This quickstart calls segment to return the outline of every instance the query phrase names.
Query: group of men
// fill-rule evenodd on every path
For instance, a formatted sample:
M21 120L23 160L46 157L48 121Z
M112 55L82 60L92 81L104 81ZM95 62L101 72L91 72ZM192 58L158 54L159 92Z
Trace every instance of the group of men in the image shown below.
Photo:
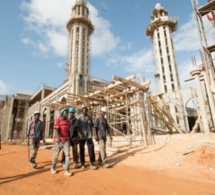
M61 162L65 170L64 173L67 177L73 175L70 171L70 146L72 146L73 162L73 168L77 168L81 167L83 170L85 167L85 144L87 145L90 162L89 168L93 170L98 169L95 165L95 157L93 137L95 137L95 139L98 143L99 147L99 154L98 163L106 168L110 166L107 161L106 149L107 133L112 141L112 136L110 128L106 118L105 119L106 111L106 107L102 107L100 110L100 115L96 118L94 122L92 117L88 113L88 108L83 106L82 110L82 114L77 120L75 116L76 110L72 107L69 109L65 108L61 109L60 113L60 117L55 121L54 126L54 142L55 140L54 152L52 160L51 171L52 175L57 173L56 166L59 154L62 149L62 158ZM44 123L40 119L40 113L35 111L34 116L34 120L30 123L28 131L28 135L30 156L29 162L33 168L37 166L35 161L40 142L42 139L44 143L45 128ZM80 155L80 167L78 165ZM79 153L78 150L78 144L79 146Z

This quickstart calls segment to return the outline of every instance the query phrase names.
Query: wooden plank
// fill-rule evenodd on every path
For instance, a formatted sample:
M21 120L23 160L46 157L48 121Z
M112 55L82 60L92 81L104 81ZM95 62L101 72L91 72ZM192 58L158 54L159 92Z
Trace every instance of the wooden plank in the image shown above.
M213 0L209 2L203 6L198 9L198 13L202 16L203 16L209 13L214 10L215 10L215 1Z
M128 105L121 106L121 107L114 110L114 112L125 109L126 108L132 105L139 103L139 100L135 101L132 102L127 104Z
M149 88L146 87L140 84L133 81L128 80L118 76L114 75L113 78L115 80L122 82L124 84L125 84L136 87L141 90L144 91L148 91ZM149 80L147 83L147 85L149 85L148 82L150 82Z

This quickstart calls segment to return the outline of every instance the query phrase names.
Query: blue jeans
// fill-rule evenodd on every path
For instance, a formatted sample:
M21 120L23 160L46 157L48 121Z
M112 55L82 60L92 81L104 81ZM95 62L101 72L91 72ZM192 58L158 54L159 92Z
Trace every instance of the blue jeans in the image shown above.
M63 151L65 155L65 170L69 171L70 167L70 142L69 140L64 142L59 141L61 142L56 142L54 149L54 153L52 161L52 169L55 169L58 157L61 150L63 150Z

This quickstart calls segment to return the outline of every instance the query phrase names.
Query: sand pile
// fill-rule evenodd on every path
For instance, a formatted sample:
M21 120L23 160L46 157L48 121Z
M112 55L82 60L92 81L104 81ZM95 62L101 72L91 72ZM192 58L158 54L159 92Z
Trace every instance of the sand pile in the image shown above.
M202 146L202 147L192 153L191 152L188 156L189 161L193 162L194 163L198 163L205 166L215 167L215 147L207 146Z

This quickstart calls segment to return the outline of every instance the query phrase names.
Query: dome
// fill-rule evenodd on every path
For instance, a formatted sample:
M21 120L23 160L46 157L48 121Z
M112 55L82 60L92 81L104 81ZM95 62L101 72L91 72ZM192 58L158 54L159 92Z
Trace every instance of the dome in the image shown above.
M163 8L162 7L160 3L158 3L155 5L155 9L159 10Z

